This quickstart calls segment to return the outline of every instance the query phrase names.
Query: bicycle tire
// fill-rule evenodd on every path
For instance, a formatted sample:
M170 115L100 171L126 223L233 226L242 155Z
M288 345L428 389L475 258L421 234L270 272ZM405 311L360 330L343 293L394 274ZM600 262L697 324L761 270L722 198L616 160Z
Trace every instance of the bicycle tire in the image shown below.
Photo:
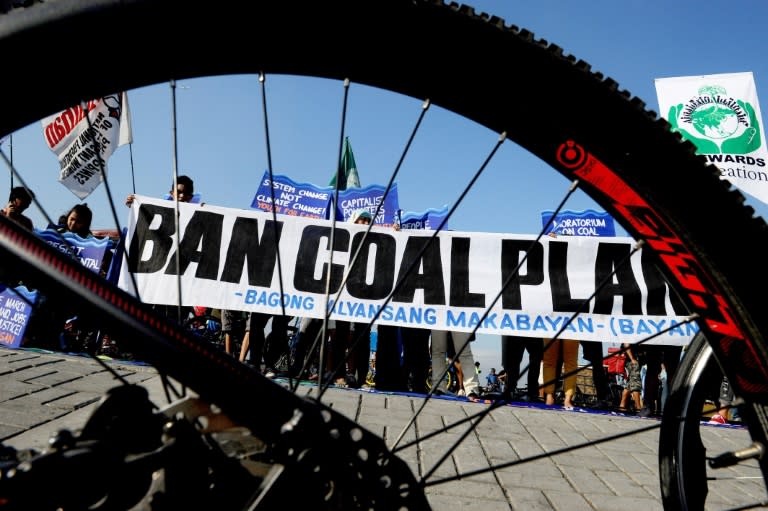
M446 371L445 380L445 388L454 393L454 388L455 383L453 380L452 371ZM426 382L426 389L429 391L432 387L432 368L430 367L428 371Z
M225 10L174 1L104 1L38 2L8 10L0 20L0 49L24 48L65 37L73 47L89 49L89 59L106 62L115 53L127 55L122 65L96 75L72 76L60 83L56 95L49 94L46 62L24 52L5 51L7 68L30 70L0 84L3 97L14 98L0 119L0 133L10 133L51 112L105 93L175 79L224 73L266 72L346 79L433 102L515 141L569 178L578 177L589 195L616 218L629 233L660 251L656 258L669 281L678 288L689 307L703 318L700 326L735 389L754 409L744 417L755 439L765 443L766 433L757 416L768 398L768 350L763 332L768 332L768 316L762 312L762 293L768 283L761 259L768 229L743 202L743 197L718 178L716 169L695 156L693 147L668 131L668 125L610 79L591 72L589 64L563 54L559 47L534 39L531 33L462 6L434 1L387 1L373 17L361 2L312 3L297 12L293 5L232 3ZM228 386L242 385L241 379L267 394L278 392L244 369L204 350L191 347L184 335L166 325L126 296L83 273L3 219L0 223L3 250L39 287L79 297L81 306L102 313L102 320L115 319L127 330L145 335L143 354L164 371L190 385L269 438L275 433L222 395L223 389L171 360L181 357L193 365L215 366ZM87 27L94 23L111 27L118 33L142 26L142 37L101 46L92 44ZM475 57L493 50L514 62L515 74L501 66L488 66ZM352 61L339 58L336 50L352 39L367 59ZM270 49L253 54L252 33L260 33ZM714 238L708 227L728 217L730 228ZM456 40L459 33L462 45L455 51L444 51L435 41ZM695 181L697 190L695 198L677 193ZM292 51L296 40L313 41L302 53ZM606 118L617 119L623 130L605 129ZM45 266L52 261L67 274L65 280ZM284 412L290 408L275 401L269 404ZM221 58L199 59L213 50ZM390 38L392 27L397 27L398 38ZM176 22L180 12L184 12L184 23Z
M183 325L183 329L188 332L197 337L202 341L210 344L218 349L223 349L223 342L221 326L221 319L211 314L205 314L197 316L191 316L184 321Z
M675 385L664 412L669 418L662 423L659 456L661 473L666 474L662 479L662 499L667 507L676 504L685 509L703 509L708 490L706 482L706 451L699 432L701 418L698 414L686 412L703 408L705 397L700 386L695 385L712 359L712 351L703 338L699 335L690 346L678 369ZM697 482L695 492L692 487L693 481Z

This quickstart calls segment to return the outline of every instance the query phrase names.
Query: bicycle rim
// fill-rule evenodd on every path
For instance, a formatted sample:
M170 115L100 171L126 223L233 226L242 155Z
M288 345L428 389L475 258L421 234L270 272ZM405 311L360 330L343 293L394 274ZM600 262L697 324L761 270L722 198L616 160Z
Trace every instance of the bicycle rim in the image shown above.
M515 27L504 26L500 19L477 15L467 8L440 2L387 1L372 17L359 1L305 4L298 13L293 4L278 1L267 5L233 4L222 8L175 2L52 2L11 10L0 21L0 48L28 48L35 40L54 41L65 36L73 47L89 48L89 59L106 62L112 53L127 55L120 66L95 75L72 76L53 94L48 93L45 62L23 52L5 52L8 68L30 70L0 85L4 97L13 99L0 119L0 133L10 133L52 112L106 93L172 80L220 74L259 73L313 76L358 83L429 101L508 138L546 162L569 179L579 179L583 190L617 219L632 235L654 249L660 267L692 311L702 318L700 326L738 395L759 409L767 398L768 353L763 335L768 319L762 312L761 295L767 281L761 260L767 227L717 175L716 170L694 156L693 148L668 132L667 125L609 79L591 72L589 65ZM267 439L275 436L280 425L289 421L291 411L306 406L295 401L281 402L285 396L240 366L188 343L183 335L119 293L100 291L101 284L50 255L44 245L29 241L20 229L3 221L0 226L5 256L42 289L57 289L80 297L80 305L143 336L137 348L147 360L220 406ZM243 386L271 396L269 405L280 411L269 426L225 395L230 387ZM95 23L122 33L142 26L141 39L126 38L108 47L93 44L87 27ZM515 74L502 66L489 66L475 57L490 51L514 63ZM337 54L351 39L366 58L350 61ZM754 414L745 418L755 439L763 441L766 433ZM728 217L731 228L714 239L708 227ZM204 364L222 378L215 384L192 369ZM448 51L433 42L457 40L462 41L457 51ZM677 192L696 182L696 197L682 196ZM47 268L53 260L66 272L58 277ZM622 130L605 129L606 118L616 119ZM698 404L690 397L681 406L684 412ZM670 472L662 470L663 484L670 485ZM672 508L682 497L673 495L666 504ZM313 41L294 52L296 41ZM686 434L686 429L676 429L675 440ZM219 58L200 59L211 51ZM190 363L186 365L174 363L181 357ZM395 26L398 38L390 37Z

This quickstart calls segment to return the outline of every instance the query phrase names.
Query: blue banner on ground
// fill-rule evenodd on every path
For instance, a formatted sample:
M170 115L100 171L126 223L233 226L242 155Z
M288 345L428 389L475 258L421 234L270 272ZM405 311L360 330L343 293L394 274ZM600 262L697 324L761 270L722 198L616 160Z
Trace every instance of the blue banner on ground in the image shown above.
M100 238L95 237L83 238L71 232L62 233L49 229L44 230L34 230L37 235L55 248L64 253L73 253L76 258L86 267L99 274L106 252L111 248L112 242L108 237Z
M38 292L29 290L24 286L19 286L15 288L3 287L0 293L0 344L12 348L17 348L21 346L26 328L35 303L38 297Z
M274 197L275 209L278 214L282 214L312 218L327 219L330 201L333 195L333 189L328 187L320 187L307 183L298 183L286 176L273 174L271 181L268 172L266 170L251 205L252 208L267 211L272 211L272 194L270 187L274 189Z
M417 229L436 230L446 218L448 214L448 205L441 208L431 208L421 212L402 212L400 220L401 229ZM447 221L443 228L444 230L448 229Z
M591 210L576 211L564 210L559 213L554 219L551 225L546 230L545 234L549 234L573 236L593 236L612 237L616 236L615 231L614 219L606 212ZM554 210L545 210L541 212L542 220L542 226L546 226L549 221L553 216Z

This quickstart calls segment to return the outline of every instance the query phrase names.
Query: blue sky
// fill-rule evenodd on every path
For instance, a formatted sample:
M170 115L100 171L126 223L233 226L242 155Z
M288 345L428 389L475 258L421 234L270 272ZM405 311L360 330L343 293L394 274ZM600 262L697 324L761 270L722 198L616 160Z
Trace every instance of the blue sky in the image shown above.
M480 11L491 13L565 49L646 102L650 110L658 111L654 78L752 71L763 108L768 97L768 37L764 28L768 20L768 4L762 0L703 1L593 0L586 2L540 0L536 2L477 0L468 3ZM224 79L187 80L177 83L178 173L192 176L205 203L248 209L268 160L257 77L231 77ZM342 87L338 82L314 80L307 90L308 80L267 76L267 99L273 172L291 176L294 180L326 185L330 179L338 152ZM507 143L449 226L457 230L536 234L541 226L540 211L554 208L569 184L554 174L544 180L532 179L543 164ZM459 126L451 114L432 108L402 168L398 184L401 208L414 211L453 203L460 192L455 180L439 176L468 176L475 172L499 136L482 128ZM118 201L117 214L120 225L126 224L128 210L121 203L136 182L136 193L158 197L170 189L174 160L171 89L167 83L128 93L135 137L132 147L119 147L108 163L109 188ZM385 183L397 163L424 98L387 97L354 83L350 89L346 133L351 140L362 184ZM13 160L54 219L80 201L56 180L58 166L52 153L45 147L39 122L13 134ZM114 228L112 214L106 204L106 189L103 185L85 200L95 211L94 227ZM480 339L474 347L483 368L499 367L498 339ZM577 196L568 209L594 207L588 198ZM31 209L29 213L38 228L46 224L43 215ZM768 206L748 198L761 216L768 217ZM461 41L444 42L446 51Z

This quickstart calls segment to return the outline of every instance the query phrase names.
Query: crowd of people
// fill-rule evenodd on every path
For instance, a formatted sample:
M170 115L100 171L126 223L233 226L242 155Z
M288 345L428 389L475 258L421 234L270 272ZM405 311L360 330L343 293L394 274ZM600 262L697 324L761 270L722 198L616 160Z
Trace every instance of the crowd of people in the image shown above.
M290 360L284 374L294 378L319 379L325 383L357 388L373 384L377 390L443 394L451 392L471 399L487 393L553 406L576 407L579 351L591 366L593 396L588 406L644 416L661 416L667 392L682 355L682 346L624 344L620 352L609 357L621 357L621 371L610 371L601 342L507 336L501 336L501 371L491 368L484 387L480 386L480 369L472 354L473 335L463 332L379 325L373 327L376 338L376 352L371 351L372 327L367 323L330 321L323 327L323 320L232 310L216 311L221 322L221 341L225 352L257 368L270 378L279 375L278 360ZM48 328L31 327L29 336L41 340L60 327L55 343L60 350L112 355L121 354L116 339L100 335L87 319L73 310L49 312L44 321ZM48 228L60 233L71 233L83 238L91 237L92 211L85 203L75 205ZM32 220L24 213L36 197L27 187L19 186L11 189L7 204L0 213L30 230L34 228ZM722 379L717 400L721 408L712 420L726 421L737 417L730 407L735 398L726 379ZM187 176L178 176L167 197L189 203L194 195L194 181ZM168 318L186 320L196 315L192 307L157 306L156 310ZM370 225L373 219L367 210L358 210L349 220L355 224ZM130 193L125 202L128 207L132 206L135 196ZM529 364L523 369L522 360L527 351ZM524 372L527 384L517 389ZM291 328L288 324L295 319L297 325Z

